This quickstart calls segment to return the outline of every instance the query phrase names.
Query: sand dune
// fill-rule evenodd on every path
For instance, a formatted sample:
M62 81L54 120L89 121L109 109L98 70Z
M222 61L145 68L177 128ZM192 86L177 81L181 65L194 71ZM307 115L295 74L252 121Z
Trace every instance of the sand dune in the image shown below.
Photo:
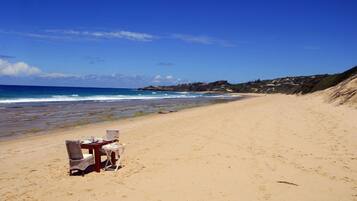
M312 200L333 200L346 201L357 200L357 110L342 106L338 107L325 103L316 96L267 95L245 100L190 109L163 115L153 115L113 122L94 124L64 131L58 131L46 136L33 137L0 143L0 200L179 200L287 200L291 201ZM102 135L106 129L121 129L122 139L127 145L127 151L123 162L125 166L117 172L88 173L85 177L75 176L69 177L67 173L67 155L64 144L64 139L75 139L92 135Z
M322 92L326 101L339 105L345 104L353 107L357 108L357 74L355 75L350 77L337 85L333 87L329 88Z

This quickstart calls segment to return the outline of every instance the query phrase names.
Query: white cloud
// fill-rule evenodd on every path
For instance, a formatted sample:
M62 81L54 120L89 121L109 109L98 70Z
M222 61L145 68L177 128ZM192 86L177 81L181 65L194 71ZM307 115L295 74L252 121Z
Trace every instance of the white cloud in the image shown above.
M0 59L0 75L13 76L32 75L41 74L41 70L39 68L31 66L23 62L19 62L11 63L9 61L2 59Z
M24 62L10 62L7 60L0 58L0 83L13 84L36 85L44 85L67 86L90 86L95 87L99 86L106 87L142 87L151 85L155 84L160 85L170 85L179 83L182 79L177 79L171 75L161 76L163 75L149 76L144 76L136 75L134 76L118 74L104 75L93 74L81 75L66 74L57 72L45 72L38 68L30 65Z
M232 47L236 46L232 43L228 41L211 37L205 36L197 36L181 34L173 34L172 33L171 38L180 40L191 43L195 43L207 45L214 45L214 44L226 47Z
M80 37L86 37L100 39L124 39L136 41L144 41L142 42L152 41L155 37L156 36L147 33L143 33L127 31L108 31L110 32L102 31L88 31L68 30L46 30L47 33L65 35Z
M211 38L204 36L195 36L189 35L177 34L173 34L172 36L173 38L181 40L187 42L196 43L205 44L210 45L208 44L213 44L213 40Z
M23 76L21 77L28 76L33 76L45 78L62 78L75 77L79 77L75 75L74 75L59 73L56 72L52 73L43 72L40 68L32 66L24 62L9 62L8 60L2 59L0 57L0 76Z
M158 80L161 79L161 75L156 75L154 78L154 80Z
M156 83L167 84L175 84L181 81L181 79L177 79L173 77L175 76L169 75L165 76L157 75L153 78L152 82Z
M63 35L62 36L58 35L51 35L44 33L32 33L26 32L8 31L0 30L0 33L3 34L9 34L19 36L29 37L37 39L48 40L70 40L71 38L67 36Z
M164 39L179 40L185 42L198 44L209 45L216 45L224 47L235 47L235 44L230 41L218 38L208 36L204 35L200 35L178 34L178 33L160 36L147 33L122 30L97 31L89 30L62 29L50 29L48 30L44 30L33 32L22 32L12 31L0 30L0 34L9 34L28 37L45 40L45 39L52 40L63 40L67 41L76 40L105 40L122 39L134 41L144 42L148 42L160 39ZM164 63L159 63L159 65L164 65L171 66L174 64L162 62Z
M171 75L169 75L165 77L168 81L169 80L173 79L173 76Z
M80 77L78 76L69 74L57 73L43 73L39 74L40 77L49 78L63 78L76 77Z

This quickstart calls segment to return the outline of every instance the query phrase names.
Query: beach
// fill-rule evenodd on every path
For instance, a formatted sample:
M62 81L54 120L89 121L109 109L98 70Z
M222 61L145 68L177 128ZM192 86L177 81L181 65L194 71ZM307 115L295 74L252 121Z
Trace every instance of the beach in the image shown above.
M344 106L337 106L325 102L321 96L314 94L302 96L275 94L277 95L255 95L255 97L230 102L185 109L170 114L152 114L137 117L78 126L61 130L51 131L47 135L33 136L0 142L0 200L131 200L280 200L299 201L303 200L346 201L357 200L357 110ZM81 139L91 136L103 137L106 129L119 129L121 133L120 141L126 144L126 151L122 160L123 167L116 172L109 171L91 172L83 176L68 176L68 159L64 141L68 139Z

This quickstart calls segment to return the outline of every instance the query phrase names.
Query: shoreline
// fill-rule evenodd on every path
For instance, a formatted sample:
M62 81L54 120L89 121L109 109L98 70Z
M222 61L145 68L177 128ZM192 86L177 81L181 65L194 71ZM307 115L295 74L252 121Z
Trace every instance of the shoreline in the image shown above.
M83 129L90 130L91 128L100 127L104 127L119 123L126 123L132 121L139 121L159 115L159 114L155 113L152 113L141 116L133 117L121 118L123 119L109 120L100 122L96 122L80 125L78 126L62 128L46 131L39 133L35 133L27 134L22 136L12 137L9 138L4 140L0 140L0 145L12 144L14 143L30 141L41 140L49 139L53 137L61 137L61 136L71 132L76 132ZM193 108L189 108L187 109L191 109Z
M140 114L134 113L128 116L121 116L116 118L110 119L104 119L92 122L77 123L74 125L65 125L50 129L34 132L32 132L30 128L25 134L15 135L0 136L0 144L15 140L19 140L24 139L31 137L35 137L49 135L53 135L50 133L64 132L72 129L81 128L86 126L116 122L124 121L130 119L134 119L142 117L157 115L165 115L158 112L163 111L180 111L198 107L202 107L217 104L225 103L233 101L241 100L245 99L259 96L260 95L248 94L232 94L232 99L215 99L210 102L205 103L201 104L192 104L194 105L187 104L181 107L175 109L178 110L170 110L171 107L165 108L169 110L162 110L147 112L140 112ZM84 120L87 117L83 117ZM82 122L82 119L78 120Z

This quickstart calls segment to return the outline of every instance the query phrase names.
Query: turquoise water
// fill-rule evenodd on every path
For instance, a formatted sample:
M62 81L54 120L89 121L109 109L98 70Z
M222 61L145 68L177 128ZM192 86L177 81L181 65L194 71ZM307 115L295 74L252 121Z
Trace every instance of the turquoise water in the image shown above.
M0 103L4 104L9 103L20 103L43 102L54 102L77 101L109 101L132 100L132 99L139 100L159 99L178 98L188 98L203 97L207 96L211 97L216 95L206 94L182 92L173 92L151 91L144 91L135 89L119 88L102 88L68 87L37 86L24 86L4 85L0 85Z

